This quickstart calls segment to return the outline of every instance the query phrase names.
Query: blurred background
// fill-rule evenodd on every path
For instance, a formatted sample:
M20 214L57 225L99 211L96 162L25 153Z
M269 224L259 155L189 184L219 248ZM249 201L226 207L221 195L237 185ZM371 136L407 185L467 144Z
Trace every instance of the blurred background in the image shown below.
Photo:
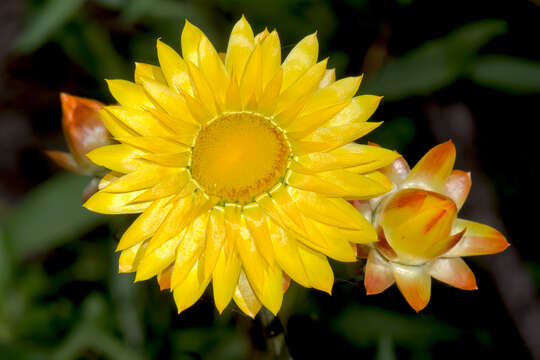
M285 55L303 36L318 30L321 59L328 56L339 77L366 73L360 92L385 96L373 119L386 123L366 139L400 151L413 164L433 145L452 138L459 152L456 167L473 173L472 193L460 216L496 227L506 235L512 246L500 255L467 259L478 278L479 291L465 292L434 282L430 305L417 316L394 287L380 295L367 297L362 285L361 263L346 266L335 263L336 281L332 296L291 285L280 314L291 356L298 359L346 357L374 359L461 359L511 356L515 359L540 359L540 245L536 234L539 172L538 132L540 89L540 2L536 0L493 1L447 0L275 0L267 3L250 0L1 0L0 13L0 359L226 359L270 359L263 327L231 306L219 317L209 294L179 317L169 292L160 292L156 281L133 284L133 274L117 274L118 255L112 251L131 218L93 214L80 207L81 192L90 178L64 173L43 155L42 149L66 149L61 130L60 91L112 103L103 78L132 78L134 60L156 64L155 40L159 37L177 49L185 17L203 29L219 50L225 50L229 31L243 13L256 31L278 28Z

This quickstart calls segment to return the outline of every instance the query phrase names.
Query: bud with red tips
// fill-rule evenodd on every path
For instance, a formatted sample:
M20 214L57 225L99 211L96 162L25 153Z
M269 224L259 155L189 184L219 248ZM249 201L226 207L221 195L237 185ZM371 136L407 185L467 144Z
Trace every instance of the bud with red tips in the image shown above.
M496 253L504 250L509 245L502 234L489 226L457 218L457 214L468 195L471 185L471 174L458 170L453 170L455 159L455 146L449 141L432 148L411 171L403 158L398 159L384 169L385 174L392 180L394 187L390 193L376 199L355 202L355 206L373 223L378 235L378 241L370 245L358 245L365 247L358 253L367 253L367 259L364 282L368 295L376 294L385 290L395 282L408 303L417 311L422 310L429 302L431 291L431 277L463 290L473 290L477 288L475 277L461 257Z

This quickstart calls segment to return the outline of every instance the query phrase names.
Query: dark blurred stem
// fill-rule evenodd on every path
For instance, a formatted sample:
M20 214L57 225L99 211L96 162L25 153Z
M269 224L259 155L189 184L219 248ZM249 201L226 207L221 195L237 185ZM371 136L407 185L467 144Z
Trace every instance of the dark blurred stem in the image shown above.
M286 343L284 329L279 318L275 316L267 309L263 306L257 317L262 326L264 336L268 350L274 359L287 360L292 359Z

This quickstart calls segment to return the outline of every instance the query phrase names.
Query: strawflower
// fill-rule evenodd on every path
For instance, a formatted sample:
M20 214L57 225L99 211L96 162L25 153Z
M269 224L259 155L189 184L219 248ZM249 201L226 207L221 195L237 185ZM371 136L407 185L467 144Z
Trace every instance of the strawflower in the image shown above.
M457 218L457 214L468 196L471 186L471 174L458 170L453 170L455 159L455 146L449 141L432 148L411 171L406 161L401 157L382 171L394 182L394 189L386 195L367 201L356 201L355 206L373 223L378 235L378 241L368 246L359 244L359 253L367 255L364 282L367 294L379 294L395 283L411 307L418 312L428 304L431 293L431 277L463 290L476 290L477 286L474 274L461 257L468 256L492 254L503 251L508 245L504 236L496 230L486 225Z
M334 71L326 69L327 59L318 62L318 43L316 34L307 36L294 47L282 63L280 42L277 32L264 30L256 36L243 16L233 27L224 59L199 28L186 21L181 37L182 56L161 41L157 41L158 66L136 63L135 81L108 80L109 89L120 105L105 107L101 112L103 122L119 144L101 147L87 154L92 161L111 170L100 182L100 190L83 205L90 210L111 214L142 213L123 235L118 245L121 272L136 272L136 282L157 276L161 288L172 290L179 313L195 303L212 281L215 305L221 313L232 300L248 315L253 317L263 305L275 314L281 307L285 283L289 277L301 285L331 293L333 273L326 257L349 262L356 260L354 243L367 243L377 240L371 224L345 199L366 199L382 195L393 185L378 169L393 162L398 155L389 150L352 142L381 124L367 121L379 104L380 96L355 96L362 78L353 76L335 82Z

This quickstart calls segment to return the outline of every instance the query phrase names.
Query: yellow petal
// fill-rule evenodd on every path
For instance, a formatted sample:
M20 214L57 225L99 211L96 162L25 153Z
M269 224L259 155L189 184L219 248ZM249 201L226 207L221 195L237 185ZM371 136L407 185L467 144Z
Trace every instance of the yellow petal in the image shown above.
M98 185L98 190L102 190L112 182L119 178L119 177L123 175L124 174L112 171L110 172L108 172L100 181Z
M286 126L287 134L290 137L296 139L300 139L305 137L325 123L345 108L350 101L348 100L309 114L299 116Z
M348 202L340 198L328 198L321 196L314 192L300 190L292 187L288 187L289 193L296 204L298 209L305 215L313 219L326 224L343 228L362 230L371 227L365 218Z
M454 165L456 153L455 147L451 141L449 141L434 147L415 165L402 185L403 187L418 188L439 192L443 192L446 183L452 171Z
M222 313L229 303L234 293L238 280L241 267L241 261L237 251L237 243L239 235L240 217L239 209L235 206L226 205L225 210L226 236L225 243L221 251L213 273L213 290L215 303L219 312Z
M378 294L384 291L394 283L393 273L389 264L376 250L372 249L369 253L365 269L364 284L367 295L371 295Z
M181 41L182 55L186 61L190 61L198 66L199 57L198 56L199 45L202 38L206 37L202 31L197 27L192 24L186 19L184 27L182 33L181 37Z
M251 27L243 15L242 17L234 26L229 39L225 62L226 67L229 74L236 74L240 79L244 71L244 68L254 47L254 35Z
M259 33L255 36L254 41L255 45L260 45L270 33L269 32L267 28L266 28L261 32Z
M356 122L365 122L371 117L376 110L382 99L380 96L368 95L362 95L353 98L351 102L339 113L328 121L324 126L331 127L341 126Z
M92 211L107 214L121 214L140 213L150 206L150 202L131 204L132 201L145 190L131 192L118 194L117 194L100 191L91 196L82 206Z
M145 154L144 152L131 146L123 144L117 144L113 145L109 145L96 148L86 155L93 162L114 171L122 173L128 173L142 169L148 165L144 160L140 160L139 157Z
M192 115L186 103L185 98L169 89L166 85L149 79L144 79L142 84L145 90L149 95L170 117L168 118L163 115L159 116L162 111L150 111L158 120L167 119L162 122L172 129L178 129L179 134L183 129L183 123L193 124L197 126L200 124Z
M141 84L143 78L149 78L153 80L157 81L161 83L166 83L166 80L164 76L160 67L158 66L137 62L135 64L135 70L134 79L137 84Z
M438 258L430 265L430 275L434 278L457 288L464 290L476 290L477 288L476 280L474 274L464 261L460 258Z
M127 126L113 116L109 113L103 108L98 112L101 120L104 124L107 129L113 137L128 137L138 135L137 132Z
M319 47L316 32L304 38L293 48L284 61L282 65L283 73L283 81L282 92L288 88L304 73L317 62Z
M160 290L163 290L170 289L170 283L172 275L172 272L174 268L174 264L173 264L168 267L159 273L158 273L157 277L158 283L160 287Z
M410 266L394 263L390 263L394 278L399 289L411 307L417 312L426 307L430 299L431 291L431 278L425 267L419 266Z
M252 318L254 318L259 311L261 309L262 305L252 288L244 271L241 271L239 277L238 282L235 289L233 298L235 302L238 306L244 313Z
M366 145L362 145L354 143L350 143L328 152L318 153L312 153L300 156L296 160L302 167L298 167L298 171L318 172L338 169L353 168L349 170L356 173L363 173L373 171L379 169L392 163L399 156L396 152L379 147Z
M328 86L335 82L336 79L335 70L334 68L330 69L327 69L324 75L319 84L319 88L323 88Z
M224 65L214 47L206 37L203 37L200 42L199 47L199 67L204 76L207 80L215 95L216 100L221 107L223 107L229 82L229 78Z
M329 127L321 127L300 141L290 141L294 149L294 153L298 155L314 152L323 152L332 150L343 145L351 142L367 134L382 124L382 122L358 122L345 125Z
M128 273L136 271L139 263L145 251L147 243L145 242L141 242L134 245L122 251L119 258L119 273Z
M356 262L355 248L349 243L349 239L338 232L334 233L333 229L340 229L335 227L322 224L309 218L303 217L304 222L308 236L306 237L298 237L298 241L299 241L318 252L336 260L344 262Z
M241 220L242 225L240 229L237 244L238 253L242 262L242 266L257 296L262 297L262 286L264 282L265 274L266 262L258 250L255 241L247 227L245 220Z
M245 220L250 232L254 239L258 250L269 265L274 262L274 257L269 233L267 223L267 217L262 212L259 206L250 204L249 206L244 207L243 213L245 217Z
M160 137L148 136L149 137L141 136L132 136L130 137L126 137L116 138L114 139L120 142L147 152L154 153L178 153L186 151L190 148L186 146L172 140Z
M158 39L157 42L157 52L160 66L169 86L177 92L184 92L189 94L193 94L191 84L187 70L186 64L177 52L167 45Z
M208 214L203 214L193 221L190 225L183 239L176 250L175 264L171 280L171 286L173 289L180 285L187 277L190 271L203 252L205 245Z
M165 167L180 168L184 168L189 164L191 156L191 151L184 151L186 152L167 154L148 154L141 156L141 158L147 160L153 164Z
M228 87L226 97L226 101L225 110L230 111L241 111L243 106L242 101L240 94L240 87L238 77L235 73L231 73L231 80Z
M123 106L107 106L105 109L124 124L138 133L143 136L171 137L174 133L165 126L149 112L130 108Z
M493 254L501 252L507 248L509 244L504 236L497 230L487 225L462 219L457 219L452 230L453 233L458 233L464 230L466 231L460 241L443 256L454 257L469 256Z
M288 184L300 189L314 192L331 197L344 197L358 199L366 199L376 197L385 193L392 189L392 185L384 175L376 172L364 175L356 174L342 170L336 170L334 171L322 172L315 175L310 175L293 172L290 172L286 180Z
M262 57L263 61L262 74L262 83L264 89L267 85L272 80L277 72L280 71L281 65L281 47L279 37L277 31L274 30L262 41L261 46ZM278 93L279 95L279 88Z
M340 241L345 240L351 243L358 244L366 244L378 241L377 240L377 235L373 227L370 225L361 230L351 230L329 225L315 221L313 222L318 229L328 240L330 242L336 239L336 241Z
M112 95L121 105L135 109L139 109L154 108L154 106L146 94L142 86L128 81L122 80L107 80L108 87Z
M209 79L206 79L204 75L201 73L200 69L190 62L188 62L188 69L193 88L194 88L194 95L203 106L207 112L209 117L206 121L207 121L216 116L218 110L215 96L209 83Z
M130 226L123 234L117 247L116 251L124 250L150 238L159 227L171 209L171 205L169 201L171 197L167 197L153 202L151 206L146 209Z
M206 245L203 272L205 277L210 277L213 272L225 241L226 231L225 227L224 212L223 208L219 207L215 207L210 213L206 238Z
M282 70L278 69L273 78L269 82L265 88L260 100L259 105L259 112L265 115L271 116L275 111L275 106L276 108L282 81Z
M250 101L255 104L261 98L262 90L262 74L261 70L262 64L262 54L260 46L256 46L249 58L246 64L245 69L240 84L240 96L242 100L243 108L249 110L256 110L255 106L251 108L247 105Z
M331 294L334 280L334 278L332 270L325 255L299 243L298 252L312 287Z
M330 85L318 90L311 98L302 112L302 114L308 114L351 99L358 90L362 79L362 77L347 77L331 84Z
M102 190L103 191L114 193L123 193L146 189L152 187L160 182L164 178L180 172L180 169L151 165L137 171L135 171L121 177L113 182Z
M173 290L174 299L179 313L190 307L201 297L209 283L210 278L201 277L201 267L198 261L193 267L185 280Z
M263 291L262 296L260 299L266 308L276 315L280 309L282 304L284 291L283 286L283 272L280 267L276 264L275 266L271 266L268 268L263 286Z
M191 177L188 171L184 169L171 175L164 178L154 186L140 194L137 198L134 199L133 203L138 202L152 201L166 197L186 191L192 192L194 190L194 186L187 190L189 182Z

